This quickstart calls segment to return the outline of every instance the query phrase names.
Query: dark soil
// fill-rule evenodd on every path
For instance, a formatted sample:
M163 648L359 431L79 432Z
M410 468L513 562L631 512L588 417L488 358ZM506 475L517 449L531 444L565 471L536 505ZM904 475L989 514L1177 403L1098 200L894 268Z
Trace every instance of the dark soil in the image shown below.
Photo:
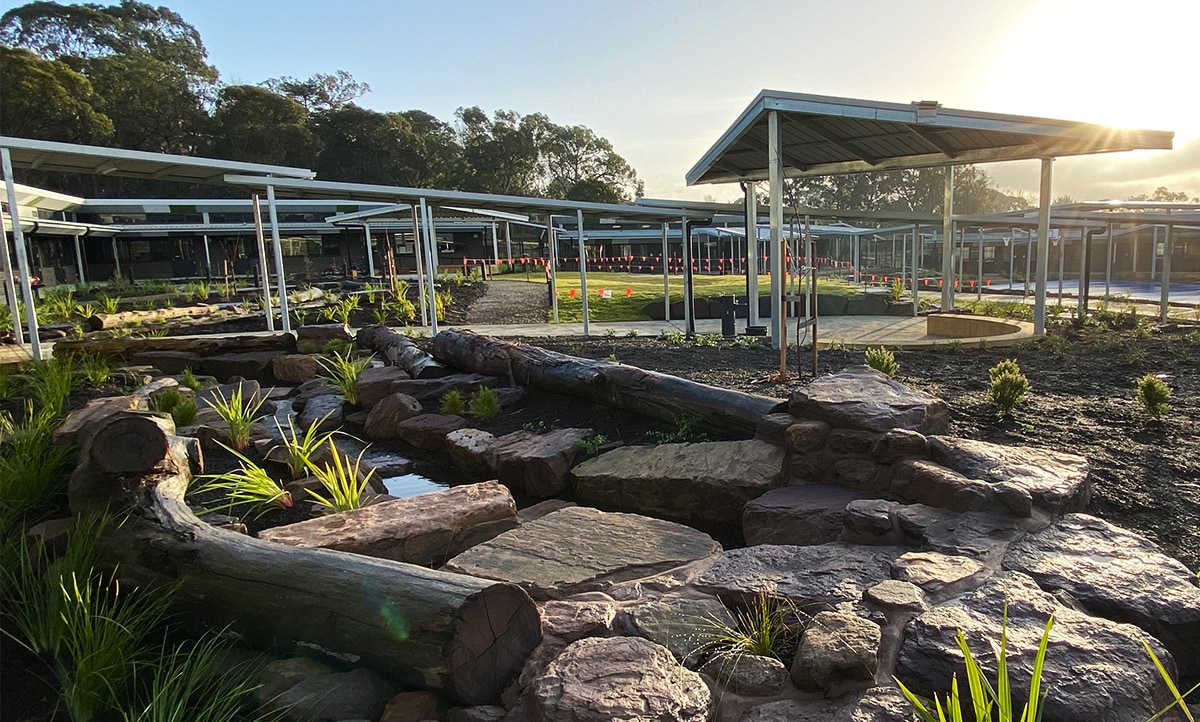
M952 434L1002 443L1036 446L1082 454L1091 461L1094 490L1089 512L1149 537L1193 570L1200 569L1200 439L1197 435L1197 420L1200 416L1200 334L1157 334L1139 338L1137 333L1090 329L1055 332L1049 339L1006 349L969 349L897 352L900 380L947 400L953 412ZM552 350L592 358L616 357L622 362L715 385L783 398L810 380L808 352L788 354L792 379L781 384L771 376L778 368L778 352L765 346L742 347L723 341L710 345L685 345L662 338L525 339ZM1011 419L997 419L986 397L988 369L1004 358L1016 358L1034 388L1029 399ZM1174 392L1171 415L1159 422L1146 418L1135 401L1134 379L1149 372L1170 374ZM819 370L822 375L862 363L862 352L831 350L820 353ZM795 372L801 362L806 372L797 381Z

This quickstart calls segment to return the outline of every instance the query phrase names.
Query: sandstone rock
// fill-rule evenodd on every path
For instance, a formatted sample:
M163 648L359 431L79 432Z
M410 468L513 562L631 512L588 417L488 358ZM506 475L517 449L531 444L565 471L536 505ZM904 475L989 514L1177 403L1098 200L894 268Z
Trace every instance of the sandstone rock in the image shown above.
M442 720L447 712L447 704L442 698L432 692L422 691L412 691L396 694L387 704L378 722L423 722L427 720Z
M505 708L493 705L483 705L471 707L451 709L446 717L446 722L499 722L506 713Z
M330 394L311 398L302 411L297 414L296 428L298 433L302 435L306 430L315 425L319 433L337 430L342 426L344 401L343 396Z
M409 375L401 368L397 366L383 366L364 369L360 374L355 387L359 401L359 405L365 409L369 409L381 400L393 392L391 387L394 382L409 379Z
M282 715L284 719L294 722L337 722L348 719L378 719L389 701L397 692L396 685L369 669L360 668L347 672L310 677L299 682L267 703L268 710Z
M747 545L776 544L812 545L835 541L843 529L843 515L847 504L864 497L861 492L832 485L800 485L771 490L745 505L742 516L743 533Z
M710 556L720 551L720 546L707 535L682 525L631 514L609 513L582 507L573 507L555 512L502 534L455 557L444 568L449 571L521 584L536 599L561 598L569 594L602 589L608 584L645 577Z
M896 579L912 583L920 588L929 595L939 599L959 594L981 581L985 570L984 566L976 560L967 557L946 555L936 552L909 552L896 559L892 565L892 576Z
M862 366L848 368L839 373L821 377L793 393L789 403L789 411L797 417L822 420L835 427L880 432L885 432L895 428L909 429L926 434L944 432L949 425L949 409L945 402L921 391L915 390L869 367Z
M894 545L904 542L904 536L896 516L897 510L901 505L895 502L879 499L861 499L850 502L845 508L842 519L844 525L840 537L842 541L860 544L881 545Z
M1090 500L1091 486L1089 478L1090 467L1086 459L1074 454L1031 447L1007 446L980 441L935 435L929 439L932 459L970 478L996 483L1010 482L1028 491L1036 507L1060 514L1073 511L1082 511Z
M868 431L849 429L833 429L829 434L826 444L831 452L838 454L868 454L879 440L879 435Z
M634 604L622 610L617 619L617 629L626 635L642 637L665 647L683 664L691 666L703 652L708 639L706 632L716 624L736 628L737 623L732 613L719 600L710 597L696 598L667 596L656 600Z
M400 393L392 393L374 403L368 414L365 426L366 435L374 441L402 439L401 424L421 413L421 404L411 397ZM413 445L422 448L419 444L410 441ZM460 417L439 417L444 419Z
M205 373L213 376L223 383L230 382L235 375L244 379L268 382L272 381L271 370L272 361L279 353L272 351L265 352L250 352L214 355L208 356L203 359L203 366Z
M745 696L760 697L773 696L780 693L787 685L789 678L788 668L777 658L749 654L718 655L704 665L700 671L710 677L726 691Z
M956 639L960 629L985 673L994 681L996 672L995 659L988 641L998 642L1003 611L1007 602L1008 665L1015 709L1025 706L1033 660L1048 617L1053 613L1055 621L1043 672L1043 688L1049 692L1045 699L1044 722L1144 722L1169 703L1165 686L1146 653L1142 642L1149 641L1170 671L1175 667L1168 652L1138 628L1090 616L1063 606L1023 574L1008 572L995 576L978 589L925 612L908 623L896 667L897 676L918 695L946 694L953 673L965 680L965 670Z
M145 351L134 354L130 357L130 362L134 364L151 366L166 374L180 374L186 369L190 369L195 373L201 373L203 360L199 354L188 351L178 351L160 350L158 351Z
M320 376L322 368L316 355L304 354L283 354L274 357L271 362L272 375L279 381L290 384L300 384Z
M815 451L824 447L830 435L831 431L829 424L818 420L805 420L794 423L785 430L785 441L788 448L800 452L808 452ZM788 418L795 418L788 414Z
M244 380L239 382L223 384L201 389L195 392L195 399L197 403L198 410L210 409L212 403L222 400L229 403L239 390L244 403L265 399L265 395L259 382L254 380ZM264 414L267 406L264 402Z
M605 639L583 639L571 645L548 666L545 673L531 688L530 697L535 719L545 722L610 722L614 720L655 720L685 722L707 722L711 698L709 690L698 674L680 667L667 650L644 639L620 637Z
M835 542L816 546L785 546L765 545L724 551L697 582L697 588L717 595L728 603L743 604L764 593L785 597L803 609L809 610L821 606L857 602L866 588L889 578L891 562L905 550L883 546L868 547Z
M310 398L318 396L340 393L332 384L329 379L321 377L304 382L294 389L293 394L293 409L298 412L302 410Z
M791 671L793 681L803 689L833 690L840 683L873 679L878 666L877 658L882 636L881 628L875 623L852 614L828 612L817 613L803 633Z
M1010 516L979 512L970 512L932 524L924 532L924 543L928 549L942 553L986 559L995 552L1002 551L1006 545L1024 533L1019 521Z
M494 377L477 374L454 374L438 378L398 380L394 381L390 387L390 391L407 394L422 402L436 407L445 393L453 388L459 391L465 398L484 386L494 388L501 386L501 380Z
M760 420L757 425L755 438L776 445L785 445L785 433L788 427L795 423L797 419L786 412L765 414Z
M902 461L896 465L890 489L893 494L906 501L961 512L985 509L993 506L992 485L986 482L970 479L952 470L930 461L917 459Z
M870 608L878 609L888 615L903 613L918 613L926 610L928 606L925 593L921 588L907 581L889 579L867 589L864 595L864 600Z
M295 657L271 661L264 666L260 675L260 686L255 693L260 705L266 705L284 692L306 679L334 674L335 670L328 665L307 657Z
M577 506L575 503L559 499L549 499L531 505L523 509L518 510L518 519L521 524L525 524L541 518L559 510Z
M834 476L839 484L873 494L879 494L887 487L888 478L884 467L868 459L862 458L841 458L833 463Z
M95 426L102 420L121 412L137 410L148 410L148 400L141 396L116 396L98 398L89 401L82 407L72 410L64 421L53 433L54 443L64 445L77 445L81 440L81 433L84 429Z
M783 700L753 707L742 717L741 722L918 722L918 717L895 686L872 687L864 692L850 694L833 701L817 697Z
M518 676L505 690L502 695L502 703L513 711L505 717L506 722L524 722L530 719L531 712L525 704L529 688L543 676L547 667L566 647L568 643L553 637L544 637L542 642L533 650Z
M452 461L459 470L476 477L483 476L490 473L490 469L486 461L485 454L497 438L491 433L478 429L464 428L452 432L446 436L446 450Z
M922 504L908 504L897 507L895 515L905 536L919 542L924 540L927 530L936 524L957 519L960 515L955 512Z
M617 609L614 603L594 601L564 601L552 600L538 606L542 617L542 628L544 633L555 637L567 643L573 642L585 637L598 636L605 636L612 628Z
M745 503L780 485L785 451L764 441L748 440L631 447L622 447L580 464L573 471L577 496L583 501L665 517L703 522L734 523L739 521Z
M568 428L552 431L541 435L526 431L518 431L496 438L488 447L484 455L485 462L499 480L512 488L538 498L553 496L563 491L566 487L569 472L580 449L578 442L591 434L591 429Z
M892 429L881 435L875 443L871 451L872 455L878 463L891 464L905 458L925 456L928 452L928 442L926 437L918 432L904 429Z
M787 699L758 705L748 709L740 719L740 722L831 722L840 710L839 703L813 697L802 699Z
M374 451L368 448L361 458L361 466L364 471L373 470L372 480L381 480L390 477L410 473L412 466L412 460L400 454L386 451Z
M296 329L297 343L310 342L322 347L330 341L351 342L354 337L348 325L335 323L328 323L324 324L314 324L301 326Z
M400 439L417 448L428 450L442 450L445 446L445 436L451 432L465 427L468 423L461 417L436 414L420 414L403 420L396 425L396 432ZM376 408L386 403L386 400L377 404ZM397 402L397 409L401 404Z
M1004 558L1003 567L1028 574L1046 591L1067 593L1092 613L1115 621L1135 624L1159 639L1173 654L1185 679L1200 675L1200 593L1195 574L1143 537L1090 515L1070 514L1045 530L1013 543Z

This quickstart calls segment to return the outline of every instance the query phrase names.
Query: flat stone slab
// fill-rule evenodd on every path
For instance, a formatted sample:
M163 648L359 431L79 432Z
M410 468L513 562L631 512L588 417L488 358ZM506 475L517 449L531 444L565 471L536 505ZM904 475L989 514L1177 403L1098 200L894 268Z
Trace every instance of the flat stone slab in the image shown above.
M979 561L967 557L947 555L936 552L909 552L899 557L892 565L892 578L914 584L933 597L950 596L963 591L983 579L985 568Z
M534 497L541 498L557 495L566 488L571 467L580 449L578 443L592 433L590 429L568 428L538 434L527 431L516 431L494 439L483 454L484 463L491 469L499 480L510 487Z
M581 464L573 470L577 495L581 500L605 506L658 516L699 522L740 523L743 505L779 485L782 478L785 450L764 441L747 440L620 447Z
M1155 636L1171 650L1185 675L1200 672L1200 591L1195 574L1144 537L1089 515L1072 513L1041 532L1028 536L1010 546L1003 562L1004 568L1029 574L1046 592L1066 591L1092 613L1115 621L1135 624Z
M928 434L945 432L949 423L949 408L944 401L924 392L913 389L867 366L849 367L838 373L817 378L808 385L794 392L789 402L789 410L795 417L825 421L834 427L879 432L900 428Z
M443 568L448 571L515 583L525 587L535 599L556 599L586 591L602 590L612 584L648 577L720 553L720 545L706 534L682 525L638 515L606 512L584 507L573 507L557 511L508 531L455 557Z
M868 498L863 492L838 486L813 484L788 487L771 490L745 505L742 516L743 534L747 545L773 544L812 545L836 541L841 533L846 506L852 501Z
M618 630L625 634L645 638L667 648L681 663L692 664L699 660L711 639L711 631L716 624L723 624L730 628L737 628L737 622L732 613L715 597L694 598L665 596L661 598L632 604L623 609L617 619Z
M1059 514L1084 510L1090 498L1091 486L1089 479L1090 467L1085 458L1075 454L1025 446L1008 446L975 440L944 436L934 436L929 439L930 452L934 461L969 478L996 483L1007 482L1024 489L1032 496L1034 506Z
M764 545L724 551L695 584L699 590L715 594L728 604L744 604L764 593L787 598L809 613L820 611L820 607L859 602L866 589L890 577L892 562L907 550L899 547L881 546L864 546L835 542L816 546Z

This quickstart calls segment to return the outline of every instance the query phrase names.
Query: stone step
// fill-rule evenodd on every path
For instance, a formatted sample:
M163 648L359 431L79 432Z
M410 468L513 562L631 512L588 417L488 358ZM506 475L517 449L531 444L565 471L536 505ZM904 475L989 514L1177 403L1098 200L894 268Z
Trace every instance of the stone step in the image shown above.
M780 488L768 492L746 504L742 513L743 533L747 545L774 544L809 545L836 541L842 532L846 506L853 501L869 498L864 492L833 485L813 484Z

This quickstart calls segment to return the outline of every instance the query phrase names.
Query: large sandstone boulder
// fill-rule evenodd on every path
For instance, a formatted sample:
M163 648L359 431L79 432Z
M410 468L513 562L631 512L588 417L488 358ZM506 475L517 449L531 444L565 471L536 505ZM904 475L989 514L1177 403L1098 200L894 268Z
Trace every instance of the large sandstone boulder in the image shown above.
M817 378L808 385L794 392L789 402L789 411L796 417L825 421L834 427L879 432L900 428L927 434L945 432L949 423L949 408L944 401L926 393L913 389L869 367L862 366L848 368L838 373Z
M397 366L381 366L364 369L360 374L354 387L361 407L368 410L385 397L393 393L391 387L394 382L409 379L409 375L401 368Z
M874 679L878 666L878 655L883 632L878 624L853 614L826 611L816 614L802 635L791 671L792 678L801 689L830 691L845 683Z
M827 700L821 697L782 700L759 705L748 710L739 722L918 722L918 716L896 686L877 687L840 697L836 700Z
M350 719L379 719L388 702L399 690L395 684L365 667L346 672L310 677L301 681L268 702L265 706L269 712L279 715L289 722L337 722Z
M764 545L724 551L696 583L697 588L717 595L729 604L744 604L765 593L786 598L809 613L814 613L824 606L834 606L858 602L866 589L890 577L891 563L905 551L901 548L882 546L862 546L836 542L815 546Z
M186 369L191 369L193 373L200 373L202 369L203 359L198 353L187 351L158 350L154 351L143 351L132 355L129 360L132 364L150 366L167 374L180 374Z
M367 437L374 441L402 439L401 428L402 423L421 413L421 404L412 397L399 393L392 393L376 401L370 408L364 427Z
M627 637L604 639L589 638L578 641L567 647L546 669L544 674L532 686L528 692L533 719L543 722L611 722L615 720L637 720L669 722L707 722L711 700L709 689L698 674L681 667L666 649L644 639Z
M271 528L259 533L261 539L298 547L331 549L426 566L435 565L517 526L515 502L505 487L494 481L456 487L402 499L381 502L353 510L319 517L288 525Z
M467 426L467 421L461 417L437 414L419 414L405 419L396 425L396 435L402 440L415 447L426 450L440 450L445 448L447 434ZM388 401L378 403L376 408ZM403 394L396 394L393 396L406 396Z
M454 374L438 378L395 380L390 387L390 391L408 394L426 404L437 406L445 393L453 389L458 390L465 398L482 387L496 388L502 384L499 378L477 374Z
M484 461L500 481L512 488L534 497L542 498L557 495L566 488L569 472L580 449L579 442L591 433L590 429L566 428L539 435L528 431L517 431L497 438L489 445L484 453Z
M460 471L473 476L480 477L491 472L486 459L486 452L496 440L495 436L489 432L472 428L464 428L452 432L446 436L446 450L451 460Z
M271 364L272 374L278 381L288 384L300 384L313 379L321 375L322 367L319 361L320 356L307 354L284 354L273 357Z
M711 637L711 631L716 625L736 629L737 623L732 613L718 599L711 597L688 597L666 596L661 598L633 604L624 608L618 617L616 622L618 630L627 635L643 637L667 648L681 662L690 666L702 656Z
M301 344L308 342L322 347L331 341L342 342L349 342L355 339L349 326L341 323L327 323L323 324L309 324L300 326L296 329L297 343Z
M745 505L742 516L743 534L747 545L774 544L809 545L826 543L837 540L843 528L843 517L847 504L866 497L862 492L834 485L802 485L771 490Z
M551 600L539 605L543 634L554 637L568 644L582 638L596 636L607 636L612 629L617 611L616 604L606 601L583 601Z
M967 677L957 639L960 629L985 673L995 681L996 661L991 644L998 643L1004 612L1007 604L1008 667L1016 710L1023 708L1030 685L1032 664L1047 621L1052 614L1055 620L1046 654L1042 686L1046 690L1044 722L1144 722L1170 703L1168 690L1142 645L1148 641L1173 674L1175 665L1167 650L1137 627L1090 616L1064 606L1024 574L1009 572L997 575L975 591L934 608L909 622L896 667L897 677L919 695L947 694L953 674L957 673L961 686Z
M779 485L782 476L785 450L763 441L731 441L622 447L580 464L573 471L578 498L587 502L670 518L701 522L738 523L745 504Z
M723 689L734 694L753 697L770 697L781 693L787 686L789 675L787 667L777 658L751 654L716 654L700 671L707 675Z
M706 534L678 524L632 514L610 513L583 507L573 507L558 511L504 533L457 556L443 568L448 571L516 583L526 588L535 599L554 599L585 591L600 590L614 583L646 577L711 556L720 551L720 546Z
M1090 498L1089 464L1084 457L1064 452L1021 446L1006 446L982 441L942 436L929 438L930 453L934 461L967 477L994 483L1007 482L1023 489L1031 495L1035 506L1058 514L1085 509Z
M312 397L297 415L297 432L302 434L315 424L318 432L334 431L342 426L343 418L344 398L336 393Z
M214 355L205 357L203 363L205 373L213 376L223 383L227 382L234 376L266 382L272 382L271 365L273 360L279 353L272 351L262 351Z
M1200 591L1195 574L1143 537L1100 519L1082 514L1070 514L1040 533L1028 536L1010 546L1004 560L1004 568L1029 574L1045 591L1066 592L1092 613L1117 621L1135 624L1158 638L1172 651L1186 680L1200 675Z

